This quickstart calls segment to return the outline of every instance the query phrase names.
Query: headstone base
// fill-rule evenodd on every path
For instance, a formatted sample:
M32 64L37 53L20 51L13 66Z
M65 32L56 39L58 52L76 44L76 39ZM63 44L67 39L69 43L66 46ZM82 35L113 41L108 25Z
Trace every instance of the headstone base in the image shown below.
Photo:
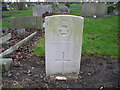
M68 80L78 79L78 74L77 73L73 73L61 74L57 73L59 74L49 75L45 77L53 80ZM59 76L60 78L61 79L58 78ZM65 79L65 78L66 78L67 79Z

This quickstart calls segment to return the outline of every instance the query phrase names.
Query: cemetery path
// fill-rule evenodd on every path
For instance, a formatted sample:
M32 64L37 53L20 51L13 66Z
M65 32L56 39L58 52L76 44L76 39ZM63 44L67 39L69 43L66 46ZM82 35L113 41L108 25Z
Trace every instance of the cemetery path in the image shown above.
M61 81L52 80L45 78L45 57L41 56L31 56L30 58L21 60L21 62L22 66L18 67L14 67L10 70L7 72L3 74L3 87L18 87L41 88L41 87L44 88L103 88L110 87L108 88L115 87L113 88L118 87L118 59L115 57L106 57L88 56L82 56L81 67L81 69L79 77L77 80L73 80Z

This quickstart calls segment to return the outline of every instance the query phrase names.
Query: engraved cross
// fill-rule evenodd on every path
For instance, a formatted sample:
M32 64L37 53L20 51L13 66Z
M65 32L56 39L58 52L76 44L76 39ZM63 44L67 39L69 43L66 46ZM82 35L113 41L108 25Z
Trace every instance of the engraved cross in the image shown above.
M64 62L67 61L72 61L68 59L65 59L64 56L64 52L62 52L62 59L56 59L56 61L62 61L62 75L64 72Z

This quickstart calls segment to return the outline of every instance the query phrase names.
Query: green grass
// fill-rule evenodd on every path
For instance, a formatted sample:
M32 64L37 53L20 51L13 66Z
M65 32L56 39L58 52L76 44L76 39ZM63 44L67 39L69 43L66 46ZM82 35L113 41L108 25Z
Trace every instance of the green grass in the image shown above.
M71 15L81 16L82 14L81 10L73 9L72 9L69 11L73 13Z
M70 8L82 8L82 4L72 4L71 3Z
M43 37L41 37L39 43L37 43L37 45L33 47L34 51L34 54L37 55L45 55L45 38Z
M71 3L70 8L81 8L79 9L70 9L70 12L72 12L71 16L72 15L81 16L82 14L81 10L82 8L82 4L72 4Z
M0 22L1 23L3 24L1 25L0 26L1 27L8 27L9 28L10 26L10 22L7 22L11 20L9 19L12 17L17 17L28 16L32 16L32 7L28 7L27 10L18 10L14 9L10 11L5 11L1 13L4 15L9 15L7 16L11 15L10 17L2 19L2 23L1 21ZM11 14L13 13L18 13L16 14Z
M89 18L85 18L83 38L83 44L82 53L83 55L88 54L93 54L99 56L103 55L104 57L104 55L107 56L118 56L118 36L117 38L118 34L118 17L116 16L107 16L104 18L95 18L97 19Z

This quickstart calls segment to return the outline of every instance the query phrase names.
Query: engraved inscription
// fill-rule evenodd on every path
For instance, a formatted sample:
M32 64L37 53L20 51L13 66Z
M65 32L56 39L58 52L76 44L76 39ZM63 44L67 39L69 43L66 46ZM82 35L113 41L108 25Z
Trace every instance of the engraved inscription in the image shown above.
M68 42L70 43L64 42L56 42L58 43L54 42L51 44L54 46L54 50L57 51L64 52L62 51L67 52L65 51L70 52L71 52L72 49L74 45L73 41ZM71 48L71 49L70 50L70 48Z

